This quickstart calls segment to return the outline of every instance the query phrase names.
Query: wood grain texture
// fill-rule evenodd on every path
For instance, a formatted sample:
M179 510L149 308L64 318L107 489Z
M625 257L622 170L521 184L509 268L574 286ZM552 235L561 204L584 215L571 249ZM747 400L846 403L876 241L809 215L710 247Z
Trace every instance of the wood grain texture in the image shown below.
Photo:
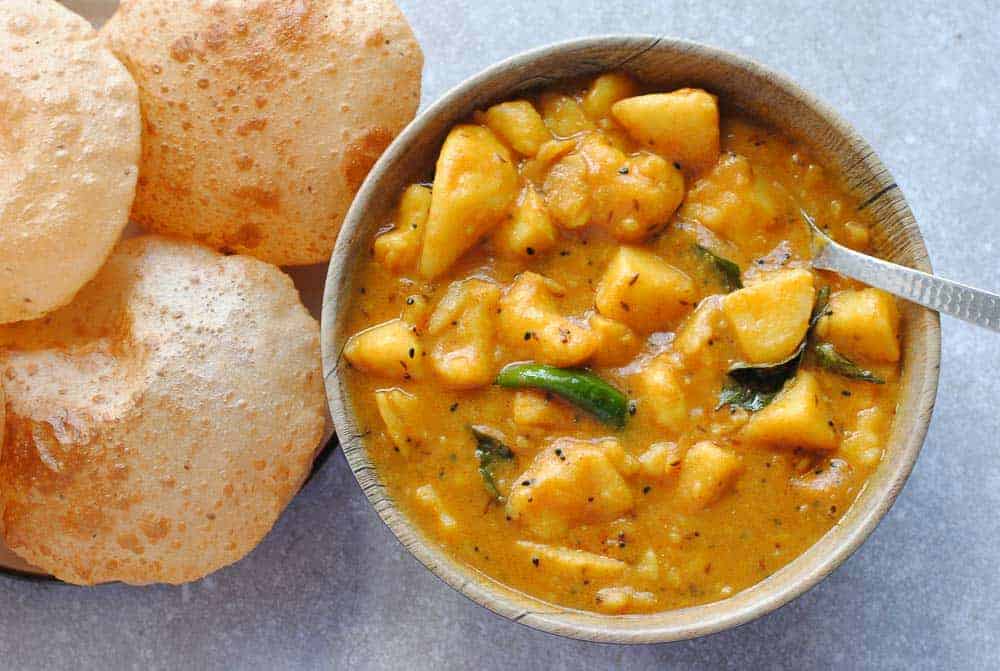
M866 142L833 111L785 77L747 59L691 42L652 36L608 36L564 42L513 57L465 81L427 109L400 136L377 163L349 210L331 262L323 304L322 331L324 370L331 411L346 456L364 493L403 545L440 578L476 602L508 618L551 633L595 641L625 643L663 642L700 636L736 626L774 610L809 589L844 561L870 534L896 498L914 465L927 431L937 389L940 354L940 328L937 314L910 304L903 306L903 356L900 403L883 460L860 496L838 524L804 554L762 582L721 602L647 615L608 616L555 606L511 589L451 559L409 522L388 494L368 457L348 389L337 374L346 337L344 316L350 300L355 267L364 255L376 230L390 217L392 208L402 188L429 175L448 129L473 111L511 97L524 89L549 85L568 78L621 69L657 87L701 86L719 95L724 104L736 106L807 145L828 168L843 173L853 195L880 222L872 238L878 256L929 272L930 262L918 227L895 181Z

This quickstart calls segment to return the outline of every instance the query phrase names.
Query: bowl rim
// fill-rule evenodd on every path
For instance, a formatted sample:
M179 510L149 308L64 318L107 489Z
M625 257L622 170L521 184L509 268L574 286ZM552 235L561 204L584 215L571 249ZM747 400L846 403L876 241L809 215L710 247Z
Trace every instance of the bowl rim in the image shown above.
M740 54L686 39L645 34L609 34L565 40L520 52L482 70L453 87L417 115L377 161L358 192L346 216L330 262L325 286L321 326L324 378L331 414L352 472L374 509L399 542L438 578L469 599L499 615L538 630L575 639L612 643L654 643L688 639L730 629L772 612L806 592L841 565L868 538L891 507L908 478L919 455L929 426L939 380L941 335L939 315L927 311L923 335L926 351L918 380L923 382L909 429L900 447L903 457L882 485L882 495L842 536L830 553L817 558L804 570L798 566L823 537L775 573L729 598L695 606L645 615L605 615L556 606L524 594L461 563L426 539L389 497L368 457L336 374L341 352L333 350L339 314L349 301L350 292L341 293L357 234L365 222L366 207L377 196L381 180L438 115L447 114L452 103L470 96L509 69L526 67L560 52L607 46L635 48L631 60L655 48L678 50L768 79L780 90L795 97L856 148L864 151L866 164L880 175L888 191L895 183L867 141L831 107L795 83L791 78ZM897 194L897 205L912 232L913 267L933 272L922 234L902 194ZM795 569L801 574L768 590L773 577ZM735 597L758 591L746 603L734 601ZM673 621L647 624L650 618ZM345 436L339 427L352 430Z

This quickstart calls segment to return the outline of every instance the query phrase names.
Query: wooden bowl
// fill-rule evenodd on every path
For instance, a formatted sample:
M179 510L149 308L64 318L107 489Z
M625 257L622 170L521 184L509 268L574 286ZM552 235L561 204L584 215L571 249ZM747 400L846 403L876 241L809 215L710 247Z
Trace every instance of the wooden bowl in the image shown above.
M441 579L474 601L510 619L544 631L587 640L622 643L664 642L700 636L733 627L772 611L809 589L843 562L869 536L901 490L917 458L929 424L939 377L940 328L937 314L912 305L904 306L901 393L899 407L881 464L843 519L800 557L761 582L722 601L654 614L613 616L580 611L547 603L508 587L449 557L400 512L370 461L347 388L336 372L345 337L345 316L350 304L356 264L366 257L375 232L386 223L404 186L431 176L437 153L449 128L475 111L531 88L548 86L569 78L623 69L643 81L667 90L685 86L700 86L808 146L825 166L846 176L849 190L879 223L872 242L880 257L931 272L927 251L911 212L894 181L868 144L830 108L783 76L743 57L692 42L647 36L607 36L563 42L512 57L463 82L419 115L388 149L368 176L348 213L330 265L322 317L322 341L327 393L334 422L348 461L366 496L403 545Z

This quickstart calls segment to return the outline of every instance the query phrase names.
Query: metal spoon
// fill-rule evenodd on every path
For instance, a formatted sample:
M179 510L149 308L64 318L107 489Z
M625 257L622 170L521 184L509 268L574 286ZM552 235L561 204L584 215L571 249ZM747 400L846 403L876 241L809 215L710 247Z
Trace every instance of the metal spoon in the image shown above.
M1000 332L1000 296L932 275L857 252L837 243L818 227L813 219L804 210L801 214L813 232L813 257L812 264L815 268L833 271L926 307L971 323Z

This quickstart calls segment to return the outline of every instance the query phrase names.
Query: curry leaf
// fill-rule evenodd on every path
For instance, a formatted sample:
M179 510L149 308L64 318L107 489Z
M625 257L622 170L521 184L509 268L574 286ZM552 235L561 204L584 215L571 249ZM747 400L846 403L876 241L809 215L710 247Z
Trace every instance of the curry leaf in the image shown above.
M762 364L750 364L742 362L737 362L731 365L727 372L732 377L740 381L757 382L764 382L775 377L787 378L783 377L787 368L791 367L790 373L794 374L799 362L806 347L806 343L804 339L796 348L791 355L780 361Z
M791 356L779 362L761 365L737 363L729 368L729 380L720 393L717 410L727 405L755 412L767 406L782 388L786 381L794 376L801 361L805 347L804 340Z
M809 328L810 332L815 326L827 310L829 304L830 294L830 289L829 285L824 285L817 293L815 304L809 322Z
M719 276L723 284L728 291L733 291L742 288L741 271L740 267L734 262L718 255L705 247L695 244L694 248L700 258L710 264Z
M819 365L827 370L851 379L859 380L875 384L884 384L885 380L870 370L864 369L848 358L838 352L831 343L821 342L814 344L811 348Z
M722 389L719 395L719 402L716 408L717 410L727 405L731 407L745 409L753 413L767 406L773 399L777 392L766 392L731 381Z
M494 469L498 463L512 460L514 456L513 451L500 440L490 428L481 426L471 426L470 429L476 441L475 455L479 464L479 472L484 481L484 485L493 498L499 502L503 502L504 498L500 493L496 485Z

